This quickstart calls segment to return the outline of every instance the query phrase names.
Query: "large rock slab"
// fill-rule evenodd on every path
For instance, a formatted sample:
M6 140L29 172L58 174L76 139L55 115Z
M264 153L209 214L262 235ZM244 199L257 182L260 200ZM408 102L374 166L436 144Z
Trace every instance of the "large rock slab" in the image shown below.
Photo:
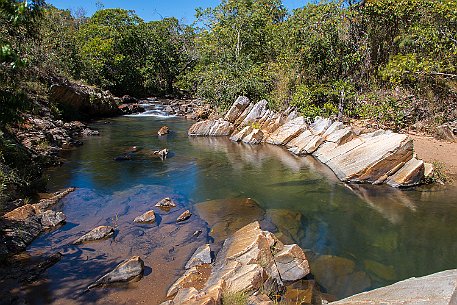
M302 117L298 117L292 120L291 120L280 127L269 136L266 141L268 143L278 145L284 145L297 136L305 130L307 126L305 119Z
M241 115L245 109L249 106L250 102L248 98L244 96L239 96L241 97L238 97L234 104L233 104L224 117L225 120L229 122L234 123Z
M390 133L392 134L382 134L378 136L366 138L364 142L343 154L337 156L326 162L326 163L334 172L340 180L351 182L367 182L372 183L377 181L385 175L387 175L400 164L408 161L412 158L413 152L413 142L407 135Z
M98 286L103 285L119 282L126 282L142 276L144 269L144 262L139 256L135 256L123 262L117 266L110 272L100 278L95 282L87 288L90 289Z
M188 131L188 135L193 136L228 136L233 132L234 128L233 124L229 122L222 119L216 120L207 120L198 122L191 126Z
M453 269L418 278L411 278L385 287L362 293L352 296L336 302L330 303L337 305L401 305L405 304L414 305L453 305L457 304L457 269Z

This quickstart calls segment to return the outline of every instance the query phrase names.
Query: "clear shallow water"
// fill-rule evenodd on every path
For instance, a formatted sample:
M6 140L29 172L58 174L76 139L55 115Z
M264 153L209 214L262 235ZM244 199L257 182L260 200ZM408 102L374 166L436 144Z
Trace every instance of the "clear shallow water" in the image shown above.
M140 252L146 256L161 247L160 242L151 243L160 232L162 224L152 230L149 238L146 228L143 233L129 224L130 219L164 196L173 196L183 208L192 208L197 203L210 200L253 198L266 212L267 218L276 225L283 240L296 243L310 251L311 268L318 282L330 293L340 297L385 285L413 276L419 276L457 267L457 191L455 186L411 189L404 191L382 186L355 186L351 189L337 180L330 170L311 157L295 157L282 148L270 145L252 146L231 142L226 138L189 138L186 131L192 122L180 118L134 117L122 117L110 120L110 124L97 123L94 127L100 130L102 136L85 139L83 146L70 152L65 156L68 160L64 165L49 172L49 186L51 190L72 186L77 187L77 191L62 201L62 209L67 215L69 223L57 231L44 235L33 244L29 251L34 252L62 249L79 258L82 254L62 247L64 241L68 242L76 232L87 230L94 226L114 222L126 227L127 237L119 250L114 243L96 250L107 258L114 257L119 261L122 252L126 255ZM60 295L53 298L64 297L69 293L61 288L64 284L55 279L60 274L67 272L84 272L68 267L74 263L60 263L49 270L48 275L52 280L48 290L61 289ZM131 161L115 162L113 158L125 152L131 145L143 148ZM167 147L171 151L170 157L165 162L151 156L151 151ZM164 125L168 125L173 132L165 137L157 137L157 130ZM191 232L206 225L200 221L193 221L184 232ZM179 212L162 216L164 225L171 225ZM106 267L96 269L86 275L86 281L93 277ZM183 233L177 237L182 246L186 240ZM175 277L182 266L175 262ZM152 273L160 276L160 269L153 267ZM70 289L80 289L82 285Z

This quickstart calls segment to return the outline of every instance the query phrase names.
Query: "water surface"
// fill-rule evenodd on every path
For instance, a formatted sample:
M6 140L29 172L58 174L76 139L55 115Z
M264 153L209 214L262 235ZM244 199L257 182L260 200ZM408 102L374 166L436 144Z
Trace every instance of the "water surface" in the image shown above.
M183 226L176 226L174 220L186 207L196 213L195 204L212 200L225 204L251 198L260 205L266 218L283 241L297 243L308 251L312 270L317 280L326 291L340 298L357 292L382 286L413 276L420 276L457 267L457 191L455 187L426 187L404 190L381 186L348 186L337 180L329 169L311 157L295 157L282 148L270 145L252 146L231 142L226 138L189 138L186 132L192 122L178 118L130 116L97 123L93 126L101 131L101 137L86 138L83 146L67 153L64 166L49 171L49 186L52 191L71 186L79 189L62 201L61 208L68 217L68 223L58 230L41 236L30 248L29 252L48 252L59 250L65 254L64 259L45 274L45 280L35 288L30 288L31 294L37 288L46 296L40 299L33 298L33 303L123 303L146 301L153 304L161 302L167 288L181 272L185 261L194 249L211 238L211 228L197 216ZM106 288L83 294L84 286L130 255L141 255L150 269L143 280L128 287ZM83 232L101 224L114 224L120 229L114 240L78 247L66 245ZM151 226L135 226L130 220L153 207L154 202L166 196L171 196L179 203L179 210L158 213L158 224ZM131 161L117 162L112 159L127 151L132 145L142 148ZM152 151L167 147L171 156L165 161L153 157ZM169 136L157 137L157 130L164 125L169 126L172 132ZM192 238L193 232L200 229L204 232L199 238Z

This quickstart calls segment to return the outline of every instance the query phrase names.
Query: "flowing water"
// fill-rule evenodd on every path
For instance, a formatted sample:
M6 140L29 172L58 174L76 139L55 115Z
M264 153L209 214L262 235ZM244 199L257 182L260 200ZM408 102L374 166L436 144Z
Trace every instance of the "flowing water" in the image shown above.
M261 215L262 221L284 241L297 243L307 251L314 277L327 292L341 298L351 294L389 284L413 276L420 276L457 267L457 189L453 186L439 186L402 190L381 186L347 186L336 179L329 169L311 157L295 157L282 148L270 145L251 146L232 142L225 138L189 138L186 132L192 122L183 119L150 112L151 116L120 117L93 125L102 132L100 137L86 138L83 146L67 153L64 166L49 171L49 187L51 191L71 186L77 187L76 191L61 201L60 207L67 216L67 224L57 230L43 235L28 248L29 253L50 253L58 251L64 254L63 259L46 272L43 280L22 290L33 304L133 304L140 303L157 304L163 301L167 287L182 273L186 260L195 248L208 241L219 242L214 222L225 223L226 227L241 220L252 221ZM85 293L85 288L101 274L132 255L140 255L145 261L146 269L145 276L141 281L124 286L95 289ZM68 245L78 236L96 226L110 224L119 228L115 239L79 246ZM157 210L158 220L155 225L134 225L131 219L152 208L156 201L168 195L178 202L179 208L168 212ZM261 213L246 213L246 207L236 207L250 197L259 204ZM195 214L190 221L181 225L175 225L175 218L187 208ZM112 159L126 152L133 146L141 148L129 161L117 162ZM170 151L169 158L163 161L153 155L152 151L167 147ZM157 130L164 125L168 125L173 132L167 136L157 137ZM204 233L194 238L193 232L200 229Z

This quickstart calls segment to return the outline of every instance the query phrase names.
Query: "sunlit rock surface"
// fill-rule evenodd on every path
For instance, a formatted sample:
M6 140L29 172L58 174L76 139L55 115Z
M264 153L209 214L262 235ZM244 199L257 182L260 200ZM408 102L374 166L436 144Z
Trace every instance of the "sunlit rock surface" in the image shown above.
M413 141L406 135L380 130L370 133L358 135L351 127L327 118L316 117L314 121L308 123L307 119L299 115L293 107L281 112L276 112L268 109L268 101L262 100L254 104L245 97L239 97L231 107L223 119L203 121L195 123L189 130L189 135L200 136L230 136L231 141L252 144L266 143L286 146L290 153L300 156L312 154L331 169L341 181L352 183L387 184L394 187L405 187L417 185L423 181L425 170L422 160L413 159Z
M411 278L385 287L362 293L352 296L336 302L330 303L337 305L379 305L383 304L396 305L408 304L413 305L453 305L457 304L457 269L453 269L418 278Z

